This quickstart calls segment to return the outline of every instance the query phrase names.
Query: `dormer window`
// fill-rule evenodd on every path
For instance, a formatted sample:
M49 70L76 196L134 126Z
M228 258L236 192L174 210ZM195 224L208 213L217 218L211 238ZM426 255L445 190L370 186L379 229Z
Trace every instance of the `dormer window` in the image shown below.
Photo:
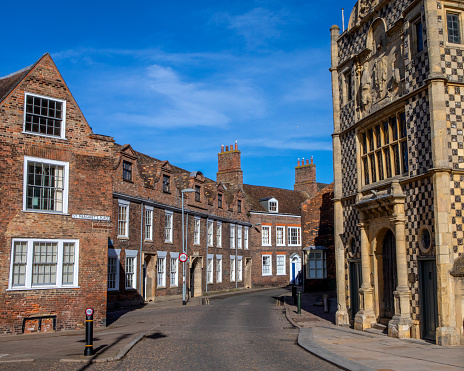
M272 212L277 212L278 210L277 205L277 201L269 201L269 211Z
M278 211L278 201L276 198L272 197L269 197L260 199L260 200L261 205L269 212L272 213L277 213Z
M201 187L196 185L195 188L195 201L200 203L201 199L200 195Z
M218 194L218 208L222 208L223 207L222 198L222 194Z
M170 176L164 175L163 176L163 192L168 193L170 193Z
M130 181L132 181L132 163L125 161L123 161L123 180Z
M25 99L24 132L60 138L65 138L65 115L66 101L27 93L25 95Z

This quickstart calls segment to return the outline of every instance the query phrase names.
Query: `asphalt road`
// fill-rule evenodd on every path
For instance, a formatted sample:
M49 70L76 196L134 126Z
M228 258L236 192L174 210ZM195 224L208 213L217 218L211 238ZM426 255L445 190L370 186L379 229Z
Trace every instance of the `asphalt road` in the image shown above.
M308 369L313 371L322 370L338 370L338 368L314 356L297 345L298 329L294 328L286 319L283 306L279 306L277 297L286 291L282 289L277 289L210 299L210 305L196 306L189 306L145 312L137 311L125 315L124 321L143 321L147 323L147 329L155 327L152 333L136 345L122 361L85 365L79 364L39 361L27 364L11 363L7 369L14 370L27 369L42 370L156 370L257 370Z

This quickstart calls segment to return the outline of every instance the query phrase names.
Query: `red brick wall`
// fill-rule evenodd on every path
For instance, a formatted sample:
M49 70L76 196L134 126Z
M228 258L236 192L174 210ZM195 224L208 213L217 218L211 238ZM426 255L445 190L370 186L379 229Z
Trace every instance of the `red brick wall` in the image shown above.
M319 192L312 198L302 204L302 223L304 227L303 239L305 246L323 246L327 248L326 252L327 272L327 278L330 280L335 280L335 270L334 231L334 223L333 194L333 183ZM306 283L310 286L319 287L323 289L328 288L328 283L320 280L310 280L314 282Z
M93 307L95 311L95 322L97 326L106 324L106 257L107 241L111 228L109 223L86 220L73 219L71 214L110 215L112 185L107 175L111 165L112 139L93 135L91 130L50 57L46 54L30 73L0 105L0 173L0 197L2 201L0 220L0 315L0 333L19 333L22 329L23 320L31 317L56 316L58 330L84 327L86 307ZM24 290L8 290L12 243L13 238L79 239L79 267L78 288L71 288ZM69 162L69 185L68 214L22 212L24 155ZM66 140L23 133L24 91L66 100ZM45 325L42 330L48 330L49 326Z
M231 144L230 149L227 146L224 153L224 148L221 148L221 152L218 155L218 165L217 182L230 183L230 184L239 185L243 184L243 173L241 169L241 152L237 148L237 144L235 144L235 150Z

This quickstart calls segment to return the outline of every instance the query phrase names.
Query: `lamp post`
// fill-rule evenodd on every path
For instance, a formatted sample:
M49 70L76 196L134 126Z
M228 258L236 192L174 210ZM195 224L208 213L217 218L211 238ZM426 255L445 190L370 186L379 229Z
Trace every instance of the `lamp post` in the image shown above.
M186 188L181 191L182 207L182 252L186 254L187 252L187 248L185 242L185 235L184 214L184 193L188 193L195 192L195 190L191 188ZM184 261L183 264L183 284L182 293L183 305L186 305L186 266Z

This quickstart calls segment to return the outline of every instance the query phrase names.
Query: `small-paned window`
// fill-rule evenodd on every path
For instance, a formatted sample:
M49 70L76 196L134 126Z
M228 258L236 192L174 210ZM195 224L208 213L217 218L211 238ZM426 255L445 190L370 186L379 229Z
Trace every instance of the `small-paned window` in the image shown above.
M165 215L165 242L172 243L173 241L173 235L172 231L173 225L173 216L172 212L167 212L166 210Z
M128 289L136 289L136 255L133 254L129 255L130 250L126 250L126 256L125 271L126 279L125 288Z
M301 245L301 228L299 227L288 227L288 245Z
M26 94L25 99L26 103L24 131L28 133L64 138L65 101L30 94Z
M163 176L163 192L168 193L170 193L170 176L164 175Z
M276 201L269 201L269 212L277 212L278 210L278 206Z
M235 225L230 224L230 248L233 249L235 248Z
M158 257L157 262L157 286L160 287L165 287L166 285L166 257L164 256L162 257Z
M235 256L231 256L230 259L230 282L235 282Z
M286 275L285 256L284 254L279 254L277 255L276 266L276 274L279 275Z
M221 222L217 222L216 239L216 245L218 248L222 247L222 224Z
M211 284L212 282L213 284L213 258L208 258L207 261L207 283Z
M207 242L208 246L213 246L213 232L214 222L210 220L208 220L207 223Z
M237 247L238 249L242 249L242 226L237 226Z
M132 181L132 163L125 161L123 161L123 180L130 181Z
M150 207L145 206L145 240L152 240L153 236L153 209Z
M448 42L451 43L461 43L461 36L460 25L459 14L457 13L447 12L447 20Z
M269 226L262 226L262 231L261 229L262 235L262 245L265 246L270 246L271 244L271 227Z
M237 209L238 213L241 213L242 211L242 202L243 201L239 200L237 202Z
M264 276L268 276L272 275L272 264L271 255L263 254L262 257L262 275Z
M373 128L361 133L360 138L363 149L361 160L363 174L364 186L372 183L400 175L407 175L409 170L408 153L407 132L406 117L404 112L403 112L390 117Z
M322 279L327 278L326 259L326 255L324 250L310 251L308 258L307 271L307 278L312 279Z
M218 194L218 208L222 208L223 206L222 194Z
M119 290L119 271L120 259L119 261L120 253L120 249L108 249L108 274L107 287L108 291L112 291Z
M170 286L173 287L178 286L178 260L177 256L176 258L171 257L170 262Z
M277 226L276 229L276 245L279 246L284 246L285 244L285 227L283 226Z
M201 222L200 218L195 218L194 221L194 244L199 245L200 243L200 222Z
M242 256L237 256L237 281L240 282L243 280L243 269L242 260Z
M200 202L201 200L201 195L200 190L201 192L201 187L199 186L195 186L195 200L196 202Z
M250 228L246 227L244 229L244 249L248 249L248 237L249 229Z
M126 201L122 200L118 200L118 237L122 237L126 238L128 237L129 225L129 207L130 203Z
M222 255L221 257L217 257L216 262L216 281L217 283L221 283L222 281Z

